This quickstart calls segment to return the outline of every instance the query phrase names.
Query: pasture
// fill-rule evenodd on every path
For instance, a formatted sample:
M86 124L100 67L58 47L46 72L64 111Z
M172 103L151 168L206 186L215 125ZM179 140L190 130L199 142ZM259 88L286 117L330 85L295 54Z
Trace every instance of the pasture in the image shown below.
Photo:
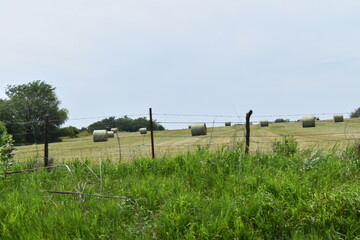
M335 146L341 149L350 143L352 143L360 138L360 119L355 118L353 119L345 119L345 122L335 123L331 120L316 121L316 128L303 128L301 122L272 123L267 127L262 127L258 124L251 125L251 138L250 151L268 153L271 149L272 144L276 139L280 139L284 135L289 135L294 136L302 150L309 147L317 149L330 149ZM54 158L58 161L72 160L76 158L87 159L110 159L113 161L119 161L121 156L121 161L128 161L138 158L151 156L151 150L150 133L141 136L139 132L132 133L126 132L119 132L120 144L120 148L116 137L111 138L106 142L93 142L90 134L84 134L77 138L64 138L62 142L49 144L49 156ZM244 141L245 131L244 125L238 125L227 127L212 127L208 125L207 136L191 136L190 129L186 129L159 131L154 132L155 151L156 157L161 157L174 156L180 153L184 153L195 150L199 146L209 146L212 150L224 145L231 146ZM18 151L15 160L22 161L30 158L35 159L43 159L43 144L27 146L17 146Z

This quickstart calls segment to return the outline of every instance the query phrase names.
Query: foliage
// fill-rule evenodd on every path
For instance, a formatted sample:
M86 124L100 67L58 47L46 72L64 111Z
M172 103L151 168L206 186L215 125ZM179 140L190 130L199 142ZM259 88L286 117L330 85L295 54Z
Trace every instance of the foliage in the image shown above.
M123 163L97 162L86 161L87 166L77 159L68 163L74 177L75 185L70 173L63 168L52 171L41 171L8 176L6 183L0 181L0 239L45 239L289 239L357 239L360 234L359 220L360 188L358 182L360 169L355 160L346 160L341 153L331 152L297 152L288 158L281 155L265 154L245 155L242 150L221 148L216 151L210 151L205 148L200 148L195 152L170 158L154 159L139 159L133 162ZM44 193L40 190L73 191L75 186L83 192L111 196L125 196L135 200L139 210L139 216L129 202L115 199L105 199ZM98 179L93 173L101 177L103 185L101 194ZM26 163L17 169L26 168ZM87 167L91 167L92 173Z
M290 122L290 120L288 119L279 118L275 120L274 123L279 123L286 122Z
M95 130L99 130L106 129L102 121L98 121L96 122L91 124L87 127L87 131L91 133Z
M2 121L6 122L6 124L7 132L13 134L14 138L15 141L19 143L26 142L26 139L24 134L25 130L25 125L17 122L21 122L21 119L20 121L15 118L15 107L14 109L13 104L10 100L6 100L0 99L0 121Z
M296 140L293 136L289 136L285 135L284 137L283 135L282 141L280 141L276 139L272 145L273 152L276 154L283 154L281 155L289 156L295 154L297 150L298 145Z
M73 126L69 126L69 127L62 128L60 132L61 133L61 137L68 137L73 138L77 137L77 136L80 132L81 131L77 128Z
M350 117L351 118L356 118L360 117L360 107L358 108L353 112L351 112Z
M6 126L4 122L0 121L0 135L6 132L7 132Z
M88 130L89 132L93 132L95 130L105 129L109 130L112 128L117 128L121 131L131 132L135 132L139 130L140 128L145 127L149 130L150 128L150 121L145 118L146 117L141 117L136 119L132 119L125 115L124 117L116 119L113 117L107 118L100 121L98 121L88 126ZM153 126L154 130L165 130L165 128L154 120L153 121Z
M43 141L43 134L45 116L48 114L50 120L49 129L50 134L49 138L51 142L58 138L58 134L55 132L60 130L60 126L64 123L67 118L68 113L66 109L60 109L60 102L55 93L55 88L43 81L37 80L27 84L17 85L9 85L6 90L6 94L9 98L9 100L0 100L1 116L1 120L5 120L7 123L8 132L14 135L14 140L19 143L25 142L30 143L39 142Z
M0 174L2 174L6 172L10 164L11 164L15 153L13 143L12 136L8 134L5 132L3 132L0 136Z

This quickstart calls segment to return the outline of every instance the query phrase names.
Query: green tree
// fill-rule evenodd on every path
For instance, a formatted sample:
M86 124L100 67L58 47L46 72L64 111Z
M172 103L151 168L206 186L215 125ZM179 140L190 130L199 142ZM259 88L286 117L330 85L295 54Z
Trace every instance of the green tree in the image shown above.
M101 130L105 129L105 127L103 123L101 122L103 121L97 121L97 122L90 124L87 128L88 132L91 133L95 130Z
M351 112L350 117L351 118L355 118L360 117L360 107L358 108L353 112Z
M12 102L10 100L6 100L0 99L0 121L2 121L6 124L7 132L13 134L13 139L17 142L25 142L25 135L23 134L25 131L25 127L21 120L20 121L15 119L15 114Z
M2 102L3 105L7 106L8 110L5 114L6 116L7 125L9 133L13 134L15 141L26 142L31 143L43 141L43 129L45 117L47 114L50 120L49 127L50 136L49 137L50 141L58 140L60 127L67 119L68 112L66 109L60 108L60 102L55 93L55 87L52 86L40 80L36 80L27 84L17 85L11 85L7 86L6 93L9 99ZM16 125L16 127L11 127L11 125ZM21 139L22 135L25 139Z

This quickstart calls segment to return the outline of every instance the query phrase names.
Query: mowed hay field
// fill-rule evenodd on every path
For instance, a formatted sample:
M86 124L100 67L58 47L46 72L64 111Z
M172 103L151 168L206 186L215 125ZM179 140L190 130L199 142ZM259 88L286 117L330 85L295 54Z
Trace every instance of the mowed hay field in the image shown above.
M333 120L326 120L316 121L316 127L310 128L303 128L301 122L272 123L267 127L262 127L258 124L251 125L251 135L250 152L270 152L272 144L276 139L280 140L285 135L294 136L298 143L299 149L304 149L309 147L317 149L329 149L335 147L341 148L360 139L360 118L347 119L343 122L334 123ZM77 158L86 159L108 159L115 161L127 161L144 157L151 157L151 144L150 131L146 134L142 135L138 132L134 133L122 132L119 133L120 145L116 136L110 139L106 142L93 142L92 135L83 135L77 138L64 138L62 142L49 144L49 156L58 161L72 160ZM173 156L177 154L195 150L199 146L208 146L213 149L223 146L232 146L245 141L245 125L236 125L228 127L208 127L206 136L191 136L191 130L187 129L158 131L154 132L155 153L156 157L162 157ZM44 144L36 144L27 146L18 146L15 160L22 161L30 158L35 159L43 159Z

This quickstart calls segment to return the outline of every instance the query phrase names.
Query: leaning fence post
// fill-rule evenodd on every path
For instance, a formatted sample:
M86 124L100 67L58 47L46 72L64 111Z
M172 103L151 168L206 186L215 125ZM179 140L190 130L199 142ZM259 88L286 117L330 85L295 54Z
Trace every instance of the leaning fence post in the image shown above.
M246 115L246 141L245 152L247 155L249 151L250 141L250 118L253 112L251 109Z

